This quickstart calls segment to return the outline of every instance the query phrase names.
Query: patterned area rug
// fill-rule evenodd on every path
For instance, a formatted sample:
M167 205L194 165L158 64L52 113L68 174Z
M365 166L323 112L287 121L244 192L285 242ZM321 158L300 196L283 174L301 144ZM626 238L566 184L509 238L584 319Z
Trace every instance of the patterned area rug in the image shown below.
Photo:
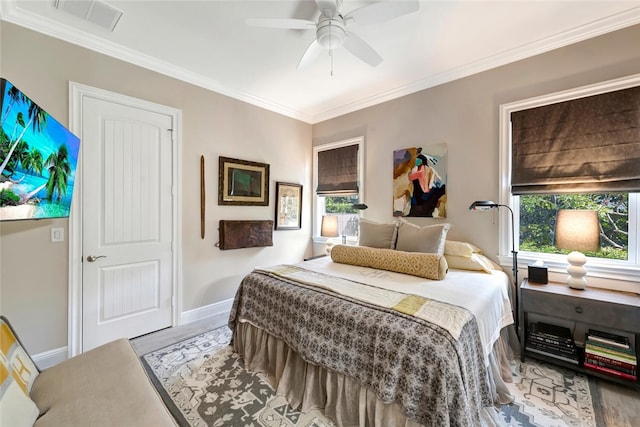
M596 427L596 421L588 377L574 371L534 361L528 359L527 363L512 362L513 383L507 384L511 394L515 396L515 403L502 406L501 413L507 425L511 427L530 426L553 427Z
M246 371L242 362L229 345L231 331L225 326L143 355L141 359L160 394L180 426L195 426L331 427L335 425L319 411L303 413L290 407L284 398L276 396L272 386L265 375ZM507 427L596 427L594 411L587 377L572 371L528 361L524 364L513 362L513 383L507 385L516 399L514 404L501 406L500 411Z

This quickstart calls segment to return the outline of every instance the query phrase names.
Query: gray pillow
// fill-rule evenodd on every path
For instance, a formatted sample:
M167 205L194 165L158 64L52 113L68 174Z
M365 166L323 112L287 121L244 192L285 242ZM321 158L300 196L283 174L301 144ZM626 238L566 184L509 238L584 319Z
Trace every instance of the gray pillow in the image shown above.
M397 232L397 225L394 223L379 223L361 218L360 221L359 242L359 246L364 246L376 248L394 249L395 247Z
M398 235L396 245L396 250L411 252L417 252L432 253L443 256L447 233L452 225L447 223L420 227L403 220L400 225L398 231Z

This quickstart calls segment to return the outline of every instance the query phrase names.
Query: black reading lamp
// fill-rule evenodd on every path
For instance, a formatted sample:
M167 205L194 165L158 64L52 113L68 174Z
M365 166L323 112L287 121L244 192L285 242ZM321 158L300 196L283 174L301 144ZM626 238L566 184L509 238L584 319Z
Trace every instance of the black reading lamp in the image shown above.
M362 203L358 203L356 204L352 204L352 209L360 211L365 210L369 207L366 204ZM358 237L360 233L359 225L358 226Z
M515 320L516 330L517 330L519 321L518 300L519 287L518 278L517 253L515 249L515 237L514 214L512 209L508 205L496 203L492 201L475 201L470 205L469 210L478 211L485 211L502 207L507 208L511 215L512 244L512 248L511 252L513 257L512 270L514 280L515 296L515 314L516 312Z

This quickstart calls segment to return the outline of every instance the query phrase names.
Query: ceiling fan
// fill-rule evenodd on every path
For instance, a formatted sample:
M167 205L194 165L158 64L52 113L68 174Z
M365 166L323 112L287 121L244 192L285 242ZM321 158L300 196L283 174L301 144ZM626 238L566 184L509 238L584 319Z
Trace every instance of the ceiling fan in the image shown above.
M341 13L342 0L314 0L320 12L317 22L303 19L269 18L255 18L246 20L247 25L270 28L291 29L316 29L316 38L308 47L299 61L297 67L299 69L304 67L313 61L324 49L328 50L331 56L334 50L342 46L359 59L374 67L380 64L384 60L368 43L347 29L349 25L354 24L365 25L381 23L419 10L419 0L395 1L383 1L367 5L345 14Z

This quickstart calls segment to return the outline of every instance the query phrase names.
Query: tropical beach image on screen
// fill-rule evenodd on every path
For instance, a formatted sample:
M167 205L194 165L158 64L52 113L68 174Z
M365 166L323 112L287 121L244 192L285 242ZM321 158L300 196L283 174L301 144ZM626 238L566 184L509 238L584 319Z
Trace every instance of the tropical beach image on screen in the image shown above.
M80 140L43 109L7 80L0 78L0 220L17 220L68 217L70 211Z

